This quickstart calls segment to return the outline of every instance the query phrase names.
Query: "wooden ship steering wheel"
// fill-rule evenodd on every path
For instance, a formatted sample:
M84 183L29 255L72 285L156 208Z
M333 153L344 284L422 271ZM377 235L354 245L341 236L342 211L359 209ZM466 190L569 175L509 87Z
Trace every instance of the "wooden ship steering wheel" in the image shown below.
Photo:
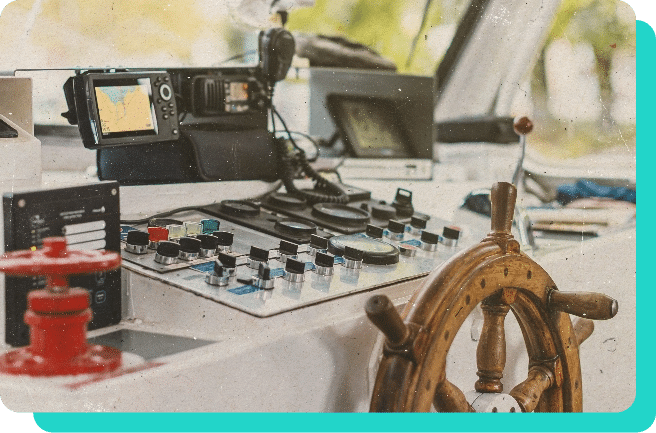
M400 316L387 296L380 295L370 298L365 307L367 315L386 337L382 357L376 377L370 407L371 412L427 412L433 407L440 412L475 412L463 392L446 378L446 357L455 336L467 317L480 302L483 314L483 325L476 353L478 378L474 387L481 395L496 398L503 395L524 412L582 412L582 387L579 345L593 330L593 320L610 319L617 313L617 301L602 294L581 292L560 292L546 271L520 250L520 245L511 234L516 196L516 187L509 183L497 183L492 189L491 232L478 244L460 252L431 273L412 297ZM504 320L510 309L516 318L524 338L529 360L528 377L505 395L501 381L506 359ZM581 317L576 325L572 325L569 314Z

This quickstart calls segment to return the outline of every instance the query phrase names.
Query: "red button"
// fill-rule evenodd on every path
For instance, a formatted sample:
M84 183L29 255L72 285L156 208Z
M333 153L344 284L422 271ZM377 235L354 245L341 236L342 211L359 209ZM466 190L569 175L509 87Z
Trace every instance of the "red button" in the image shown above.
M155 242L164 241L168 240L168 236L169 232L166 228L162 227L149 227L148 230L149 236L149 240Z

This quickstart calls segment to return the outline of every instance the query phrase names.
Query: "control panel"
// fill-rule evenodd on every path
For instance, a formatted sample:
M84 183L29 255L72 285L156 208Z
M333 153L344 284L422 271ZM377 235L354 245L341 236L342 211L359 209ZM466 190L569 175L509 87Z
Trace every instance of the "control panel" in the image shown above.
M391 203L372 199L366 191L350 190L351 201L345 205L322 203L311 205L284 193L274 193L260 201L224 201L198 211L178 213L172 218L154 218L143 224L121 226L122 253L124 268L258 317L267 317L350 294L421 277L452 256L468 240L457 227L450 226L445 222L414 211L411 191L399 190Z

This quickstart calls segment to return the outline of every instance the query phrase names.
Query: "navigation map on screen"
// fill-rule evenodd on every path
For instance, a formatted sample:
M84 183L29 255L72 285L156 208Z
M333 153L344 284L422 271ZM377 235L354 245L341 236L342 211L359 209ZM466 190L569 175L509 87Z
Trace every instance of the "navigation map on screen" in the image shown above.
M156 129L150 95L151 91L150 79L138 79L138 84L132 85L110 86L97 86L95 90L102 135L105 136L109 134L136 131L155 131Z

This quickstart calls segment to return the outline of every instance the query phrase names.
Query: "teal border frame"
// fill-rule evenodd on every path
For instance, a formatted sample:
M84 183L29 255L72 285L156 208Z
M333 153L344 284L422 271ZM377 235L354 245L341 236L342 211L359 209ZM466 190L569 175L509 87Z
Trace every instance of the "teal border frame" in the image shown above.
M545 414L323 414L241 413L237 414L209 413L34 413L35 422L44 430L55 432L192 432L226 431L241 432L254 431L289 432L312 431L375 431L379 432L396 431L414 432L437 431L490 431L548 431L552 432L569 431L595 432L618 431L636 432L645 430L653 424L656 417L656 408L649 378L654 351L651 330L653 323L651 308L655 305L656 293L652 288L650 273L644 271L652 267L647 228L649 221L640 217L654 215L654 203L646 200L641 202L641 212L637 220L641 236L637 236L637 270L637 284L640 288L636 314L637 363L636 368L636 398L633 405L622 413ZM656 103L656 83L652 75L656 69L656 36L653 29L644 21L637 21L637 105L639 154L637 170L638 181L642 186L655 184L656 170L648 169L648 164L656 162L656 145L650 120Z

